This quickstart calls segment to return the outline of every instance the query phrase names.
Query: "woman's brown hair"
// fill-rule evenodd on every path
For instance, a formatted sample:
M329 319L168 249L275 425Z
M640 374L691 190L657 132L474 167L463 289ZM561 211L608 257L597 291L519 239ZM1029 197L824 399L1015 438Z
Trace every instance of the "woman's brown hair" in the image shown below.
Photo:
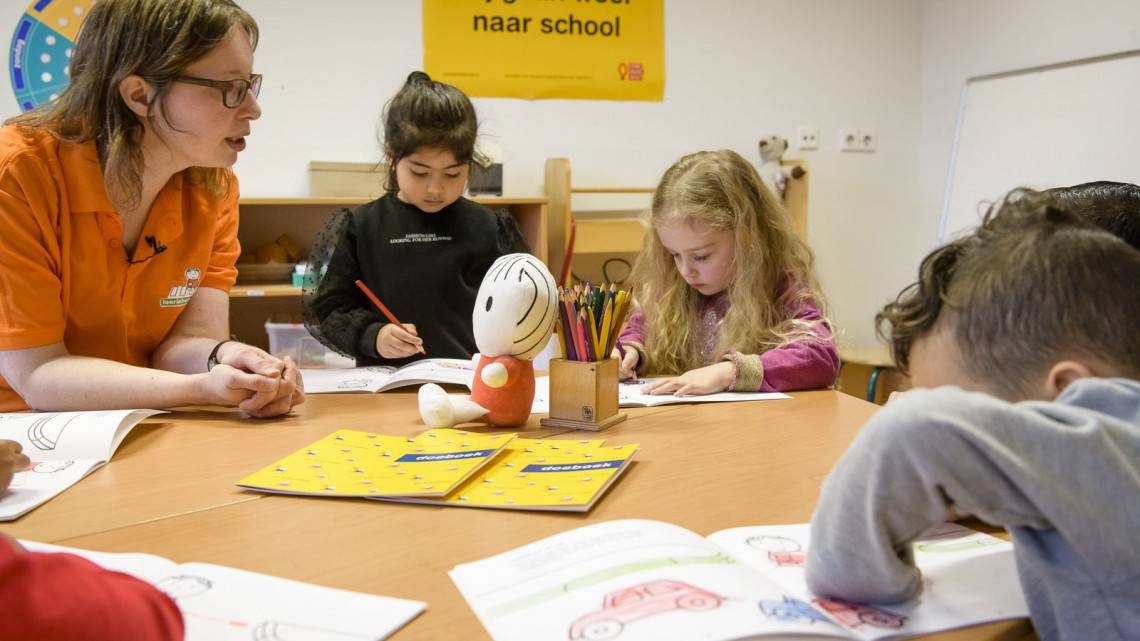
M256 48L259 31L253 18L231 0L101 0L92 7L81 28L71 61L69 86L56 99L4 123L47 129L61 140L74 143L95 142L108 194L117 205L137 206L145 163L141 147L145 123L125 104L119 93L119 84L130 75L138 75L153 87L156 93L146 119L165 117L164 102L175 80L186 67L209 53L225 38L233 26L239 26L249 35L251 46ZM221 196L231 188L228 170L218 168L190 168L187 177Z

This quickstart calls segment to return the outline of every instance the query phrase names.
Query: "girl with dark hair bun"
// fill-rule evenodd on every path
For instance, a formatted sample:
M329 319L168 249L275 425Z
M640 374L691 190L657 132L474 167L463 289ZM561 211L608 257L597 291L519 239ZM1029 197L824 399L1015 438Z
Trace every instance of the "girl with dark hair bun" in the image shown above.
M416 70L383 109L382 142L388 166L385 196L351 211L342 209L331 218L311 254L311 269L325 275L307 288L303 298L306 323L311 333L331 348L356 359L358 365L377 364L400 365L428 355L435 357L470 358L476 350L472 327L472 312L483 275L497 258L508 253L530 252L514 219L507 213L493 211L463 197L471 163L481 160L475 148L479 124L471 101L456 87L432 80L427 74ZM402 325L388 322L355 284L359 278L399 319L413 322Z

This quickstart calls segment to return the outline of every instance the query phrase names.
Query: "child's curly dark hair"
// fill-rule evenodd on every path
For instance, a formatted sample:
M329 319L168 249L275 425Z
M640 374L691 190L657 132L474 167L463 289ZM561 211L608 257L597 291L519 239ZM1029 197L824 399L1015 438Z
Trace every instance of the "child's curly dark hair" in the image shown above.
M1085 221L1070 205L1050 193L1018 188L990 207L976 232L936 249L922 261L918 280L906 288L876 316L877 334L888 341L899 369L908 372L910 352L914 342L942 322L952 332L964 363L992 388L1015 396L1026 394L1033 379L1052 363L1065 358L1086 357L1109 366L1127 376L1140 377L1140 253L1120 239Z

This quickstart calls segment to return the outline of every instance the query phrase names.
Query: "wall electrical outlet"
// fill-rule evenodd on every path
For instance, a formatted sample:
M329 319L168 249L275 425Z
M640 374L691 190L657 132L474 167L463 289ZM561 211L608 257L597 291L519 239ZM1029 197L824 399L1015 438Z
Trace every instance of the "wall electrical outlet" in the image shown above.
M838 146L840 151L845 152L874 152L877 148L878 141L877 132L870 130L865 130L854 128L840 128L839 133Z
M819 128L815 126L805 125L797 128L796 147L800 150L815 150L819 148Z
M860 130L860 143L862 151L871 152L876 151L878 141L877 132L869 130Z

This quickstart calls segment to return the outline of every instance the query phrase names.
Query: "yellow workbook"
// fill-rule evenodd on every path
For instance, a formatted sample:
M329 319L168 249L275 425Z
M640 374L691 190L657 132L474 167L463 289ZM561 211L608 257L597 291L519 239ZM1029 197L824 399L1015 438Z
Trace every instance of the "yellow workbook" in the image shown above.
M538 440L515 438L500 456L444 498L380 498L384 500L454 506L511 509L573 511L588 511L628 466L638 448L638 444L603 446L603 440Z
M339 430L238 481L236 485L253 490L275 493L345 497L407 496L420 497L443 496L458 486L468 477L497 456L515 438L513 434L482 435L451 429L430 429L413 438L347 430Z

